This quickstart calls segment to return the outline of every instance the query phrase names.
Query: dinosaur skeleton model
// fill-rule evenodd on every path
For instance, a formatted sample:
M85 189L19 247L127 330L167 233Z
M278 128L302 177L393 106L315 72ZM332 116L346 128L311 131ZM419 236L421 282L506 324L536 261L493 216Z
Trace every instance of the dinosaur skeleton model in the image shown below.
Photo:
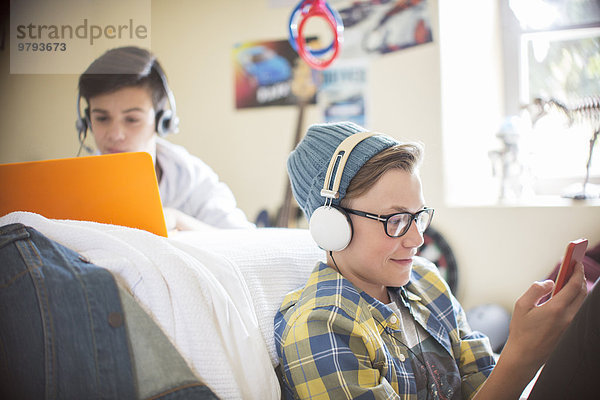
M585 178L583 182L582 190L574 194L567 196L576 199L584 199L597 198L599 193L589 193L589 178L593 152L600 130L600 97L594 96L585 99L571 108L555 99L546 100L539 98L535 99L532 105L536 110L532 117L533 126L541 118L553 110L556 110L562 113L568 118L569 126L576 122L581 123L589 123L592 127L593 133L589 141L589 150Z

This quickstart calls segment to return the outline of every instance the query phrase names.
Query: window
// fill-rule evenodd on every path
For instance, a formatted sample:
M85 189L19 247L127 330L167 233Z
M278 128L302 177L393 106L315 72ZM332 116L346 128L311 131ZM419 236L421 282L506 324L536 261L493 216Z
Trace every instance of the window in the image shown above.
M505 100L505 108L519 117L519 150L534 192L541 195L562 193L569 196L580 195L585 177L589 173L590 182L600 183L600 145L596 144L589 170L587 166L590 153L590 140L600 128L600 3L596 0L508 0L508 9L502 13L503 23ZM598 196L597 188L590 183L586 187L587 196ZM522 120L536 122L529 125ZM542 99L536 107L536 99Z
M559 196L572 185L583 184L592 129L578 118L569 128L567 118L553 107L548 107L546 115L538 120L532 130L531 118L537 115L533 107L523 108L539 97L547 99L554 97L572 107L593 95L600 97L600 3L596 0L457 0L438 2L443 146L444 166L444 198L449 206L481 206L501 204L532 206L555 205L572 205L570 201ZM592 162L590 182L600 184L600 149L597 143ZM463 23L465 12L468 8L470 17ZM516 14L527 23L522 25ZM584 203L595 206L599 201ZM532 9L521 6L533 5Z

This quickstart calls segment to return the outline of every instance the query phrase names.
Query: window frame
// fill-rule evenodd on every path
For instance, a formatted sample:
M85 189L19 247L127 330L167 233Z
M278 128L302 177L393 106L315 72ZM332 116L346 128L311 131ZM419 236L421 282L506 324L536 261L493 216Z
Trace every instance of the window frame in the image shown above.
M528 44L533 40L541 38L549 41L586 39L592 37L600 37L600 16L597 23L578 25L573 24L569 25L549 27L545 29L531 29L523 28L510 7L509 2L500 0L501 33L503 56L504 99L505 115L521 115L525 106L530 105L529 54ZM583 166L577 171L553 177L547 176L533 176L534 180L533 191L538 196L559 196L565 187L582 182L585 174L585 162L588 156L586 151L586 159L573 158ZM596 144L589 183L600 183L600 145ZM575 126L567 129L579 129ZM593 133L589 131L590 139ZM600 92L596 95L600 97Z

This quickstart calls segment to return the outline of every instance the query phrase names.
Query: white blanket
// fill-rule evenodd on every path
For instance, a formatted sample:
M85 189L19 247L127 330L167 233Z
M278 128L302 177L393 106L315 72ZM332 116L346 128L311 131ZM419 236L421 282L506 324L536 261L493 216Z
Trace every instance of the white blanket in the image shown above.
M91 222L59 220L49 220L37 214L19 212L0 217L0 226L16 222L31 226L51 239L87 257L95 264L110 270L116 278L130 290L134 297L162 328L199 377L222 399L280 399L280 391L273 367L277 362L273 338L273 318L285 294L304 283L317 261L324 258L324 253L317 248L307 231L290 229L223 230L179 233L167 239L141 230Z

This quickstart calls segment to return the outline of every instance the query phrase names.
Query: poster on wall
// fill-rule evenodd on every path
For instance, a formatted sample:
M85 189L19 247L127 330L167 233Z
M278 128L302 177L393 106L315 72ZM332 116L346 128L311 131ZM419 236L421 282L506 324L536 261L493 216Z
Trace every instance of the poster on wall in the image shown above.
M333 65L325 70L321 71L321 82L317 97L317 103L322 112L324 121L328 122L351 121L363 126L366 126L366 104L368 104L366 99L367 83L367 64L365 60L340 60Z
M330 3L339 12L344 24L344 43L341 58L358 58L389 53L426 43L431 42L432 38L430 13L427 0L334 0Z
M426 43L432 42L431 13L428 0L328 0L328 4L340 15L344 26L344 39L340 58L357 58L379 55L397 51ZM300 2L299 0L269 0L269 6L278 8L287 7L291 13Z
M235 100L237 109L282 105L297 105L297 100L292 91L292 84L295 68L298 62L302 62L287 40L277 41L259 41L247 42L235 45L232 53L235 75ZM315 103L315 97L309 101L310 105Z

